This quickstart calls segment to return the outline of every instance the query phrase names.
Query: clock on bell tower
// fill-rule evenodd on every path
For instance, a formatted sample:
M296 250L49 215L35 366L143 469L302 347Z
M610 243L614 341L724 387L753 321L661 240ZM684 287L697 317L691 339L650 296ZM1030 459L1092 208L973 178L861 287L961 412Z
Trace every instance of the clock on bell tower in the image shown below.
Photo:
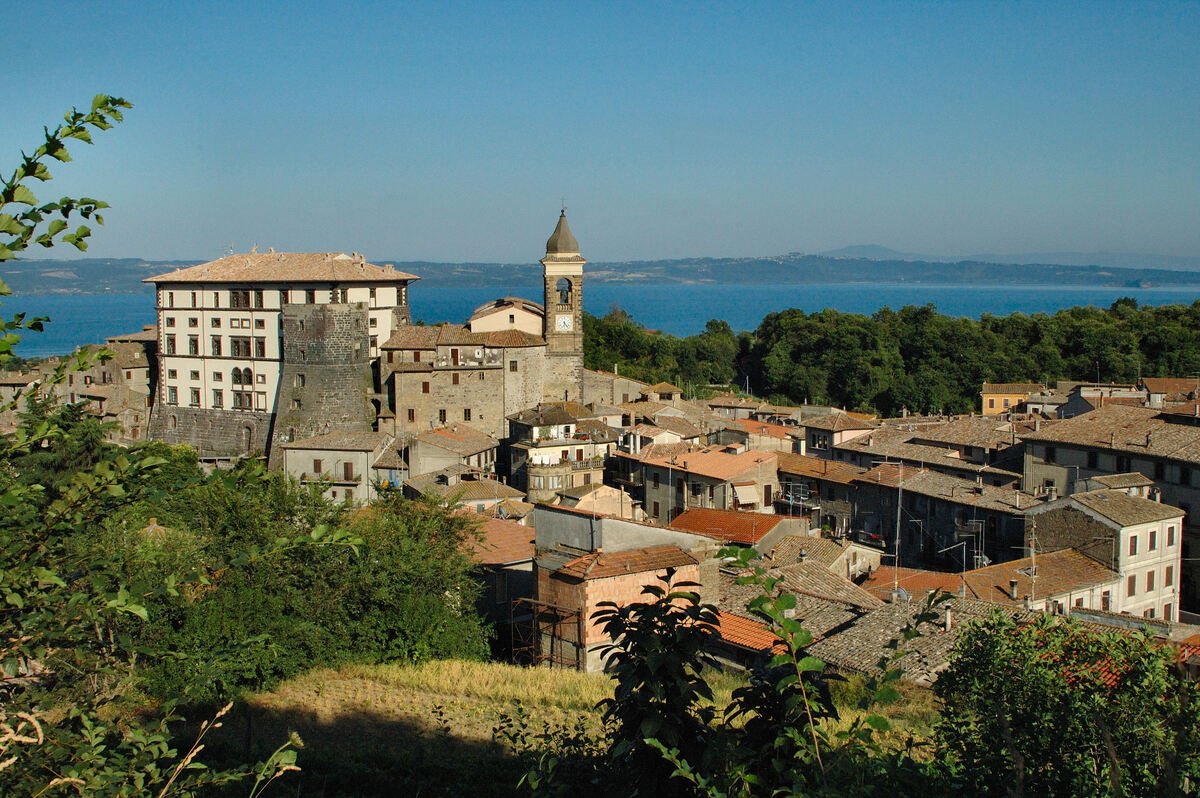
M570 229L563 209L555 229L546 245L546 255L541 261L544 270L545 298L544 336L547 342L547 354L554 356L571 356L581 358L583 350L582 319L582 287L584 259L580 255L578 243Z

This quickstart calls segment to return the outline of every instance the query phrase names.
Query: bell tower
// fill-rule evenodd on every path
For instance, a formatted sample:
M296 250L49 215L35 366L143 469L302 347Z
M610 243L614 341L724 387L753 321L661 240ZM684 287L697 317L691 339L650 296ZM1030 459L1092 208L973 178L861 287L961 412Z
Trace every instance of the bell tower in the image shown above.
M583 267L586 262L580 255L579 244L569 228L564 207L555 229L546 244L546 254L540 261L543 267L545 292L543 332L551 367L546 380L546 398L550 400L578 399L580 393L580 383L582 375L583 341L583 312L582 293Z

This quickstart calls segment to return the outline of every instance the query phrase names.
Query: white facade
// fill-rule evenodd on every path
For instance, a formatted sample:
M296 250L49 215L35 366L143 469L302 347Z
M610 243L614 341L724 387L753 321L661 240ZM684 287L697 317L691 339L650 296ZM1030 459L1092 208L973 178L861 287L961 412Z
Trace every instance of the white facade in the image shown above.
M157 290L157 319L160 359L159 401L166 407L175 406L234 411L247 410L274 412L282 362L281 315L285 304L363 303L367 307L370 332L370 357L377 358L380 344L392 334L395 307L407 305L407 285L382 281L336 286L326 282L296 280L286 284L219 284L209 281L159 283Z

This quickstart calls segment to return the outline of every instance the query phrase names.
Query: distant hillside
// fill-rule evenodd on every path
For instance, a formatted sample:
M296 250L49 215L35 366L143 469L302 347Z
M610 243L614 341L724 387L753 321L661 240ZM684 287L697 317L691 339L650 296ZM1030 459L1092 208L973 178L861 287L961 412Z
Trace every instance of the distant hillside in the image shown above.
M751 284L874 283L941 285L1027 285L1148 288L1200 285L1200 273L1166 268L1125 269L1091 265L1032 264L997 264L975 260L952 262L904 259L904 252L891 259L794 254L771 257L745 258L695 258L657 261L591 262L586 269L589 281L637 284ZM152 261L137 259L18 260L0 267L0 275L17 294L74 293L133 293L148 290L142 279L200 261ZM392 263L399 269L420 275L424 287L501 286L538 282L541 268L536 264L440 263L372 258L375 263ZM884 248L861 248L876 252Z

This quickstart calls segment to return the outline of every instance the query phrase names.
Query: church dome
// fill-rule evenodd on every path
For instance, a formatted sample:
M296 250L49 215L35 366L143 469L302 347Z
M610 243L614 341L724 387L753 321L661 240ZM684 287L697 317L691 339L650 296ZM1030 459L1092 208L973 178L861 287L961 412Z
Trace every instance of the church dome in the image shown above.
M561 213L556 227L546 245L546 255L579 254L579 245L568 225L564 209Z

